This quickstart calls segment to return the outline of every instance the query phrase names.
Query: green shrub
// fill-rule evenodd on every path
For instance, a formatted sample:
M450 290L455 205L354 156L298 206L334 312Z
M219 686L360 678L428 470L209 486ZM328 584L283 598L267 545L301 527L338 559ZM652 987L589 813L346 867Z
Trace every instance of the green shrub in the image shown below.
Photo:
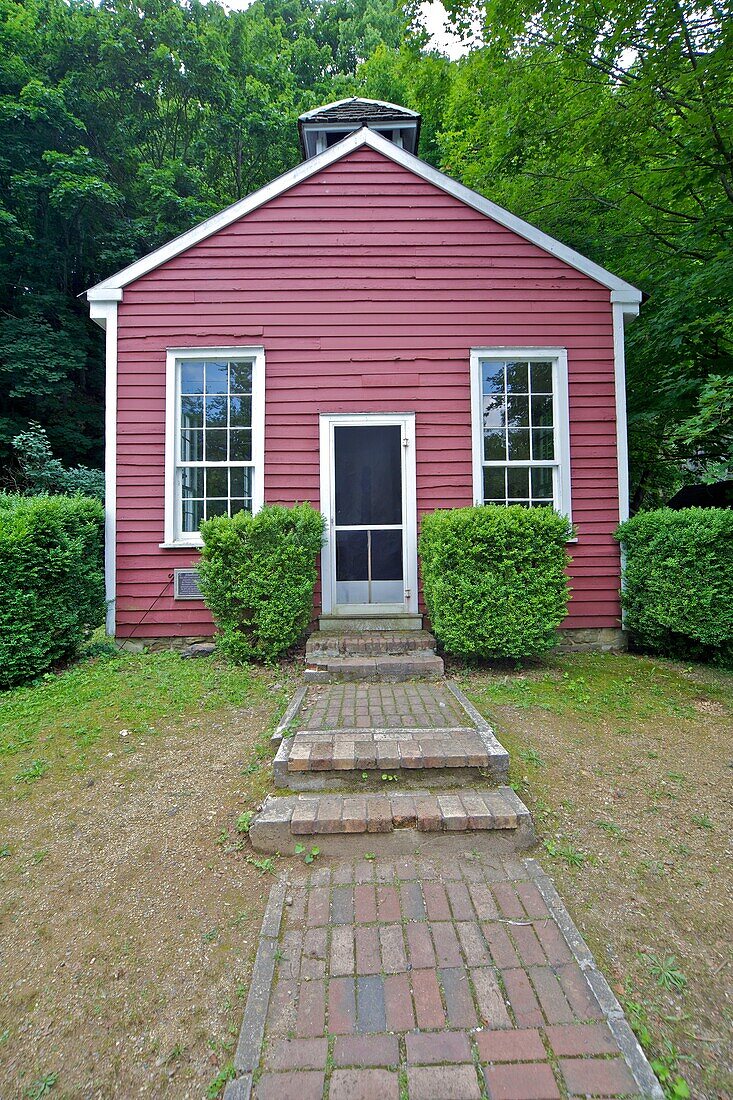
M678 510L663 509L640 513L620 526L616 534L624 546L626 559L622 600L625 613L625 624L635 645L642 649L669 656L688 657L733 664L733 510L690 508Z
M425 598L433 631L448 652L465 657L498 658L518 658L547 652L556 642L556 629L566 616L569 591L564 571L568 560L565 542L572 535L569 521L548 508L503 507L492 505L437 512L423 517L419 544Z
M237 660L272 660L284 653L302 636L309 622L313 606L313 595L317 577L315 561L323 541L324 521L322 515L306 503L294 507L266 506L253 516L243 511L231 517L216 517L200 525L204 544L200 566L200 588L220 630L218 642L222 650Z
M72 656L86 636L104 621L105 605L103 555L103 533L104 511L100 502L85 497L37 496L32 498L0 493L0 688L6 688L48 670L55 662Z
M32 421L28 429L14 437L12 444L16 454L19 471L18 486L24 493L33 494L49 493L54 494L89 496L104 501L105 479L103 471L81 466L67 468L53 456L46 430L40 425Z

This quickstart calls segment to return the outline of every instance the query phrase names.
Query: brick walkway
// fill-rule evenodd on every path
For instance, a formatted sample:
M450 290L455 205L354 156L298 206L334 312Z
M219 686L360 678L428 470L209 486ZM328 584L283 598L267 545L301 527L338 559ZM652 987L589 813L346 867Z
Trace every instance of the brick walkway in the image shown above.
M235 1064L241 1077L227 1087L226 1100L408 1100L551 1100L565 1096L660 1097L661 1093L614 998L547 879L534 863L457 853L451 860L422 859L341 861L310 870L298 863L290 872L290 882L272 889Z
M375 683L331 684L321 687L310 687L298 717L297 729L304 731L372 731L398 729L473 731L474 727L467 715L445 683L408 683Z

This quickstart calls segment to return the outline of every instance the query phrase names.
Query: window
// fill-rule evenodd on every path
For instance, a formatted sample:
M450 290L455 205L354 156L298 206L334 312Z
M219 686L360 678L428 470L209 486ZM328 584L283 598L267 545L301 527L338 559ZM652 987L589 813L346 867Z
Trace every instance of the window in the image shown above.
M567 396L567 363L565 349L475 349L472 353L472 394L474 429L474 494L476 503L552 507L570 516L569 435Z
M202 521L217 515L231 515L241 510L256 511L263 501L264 359L262 349L203 349L168 353L167 413L166 528L164 545L200 545L199 527Z

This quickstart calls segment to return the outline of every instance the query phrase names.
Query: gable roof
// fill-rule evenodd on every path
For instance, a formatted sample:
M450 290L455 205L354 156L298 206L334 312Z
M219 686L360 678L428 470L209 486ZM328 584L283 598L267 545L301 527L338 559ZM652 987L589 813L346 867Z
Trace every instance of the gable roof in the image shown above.
M641 291L584 256L489 200L452 179L369 128L363 126L323 152L301 163L262 188L235 203L86 291L88 301L121 301L124 287L275 198L361 147L369 147L499 224L510 230L609 289L612 302L621 302L637 311L642 298Z

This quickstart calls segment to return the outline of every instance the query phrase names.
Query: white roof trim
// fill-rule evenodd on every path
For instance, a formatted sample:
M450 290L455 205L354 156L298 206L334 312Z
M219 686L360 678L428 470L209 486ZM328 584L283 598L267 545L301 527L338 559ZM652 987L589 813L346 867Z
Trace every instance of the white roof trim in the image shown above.
M350 97L315 108L299 116L300 121L307 120L323 112L335 107L348 103L356 102L386 107L393 109L416 118L420 117L418 113L403 106L386 101L379 101L358 96Z
M361 127L323 153L301 163L264 187L225 209L88 290L86 294L88 301L110 300L115 292L241 218L363 146L371 148L413 173L598 282L617 294L614 300L638 305L642 297L641 291L577 252L444 174L369 128Z

